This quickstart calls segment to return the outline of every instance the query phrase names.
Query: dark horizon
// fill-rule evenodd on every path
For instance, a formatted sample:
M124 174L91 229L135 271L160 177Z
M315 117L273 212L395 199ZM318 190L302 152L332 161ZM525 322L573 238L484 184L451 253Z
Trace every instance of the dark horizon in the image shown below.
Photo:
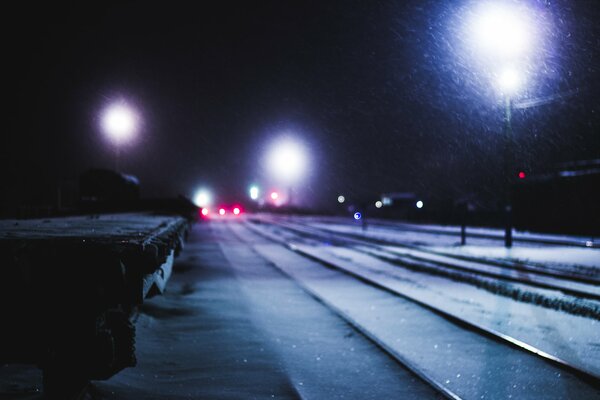
M310 177L294 189L303 205L315 208L330 206L340 193L356 199L395 191L411 191L427 196L456 198L473 193L482 198L495 198L501 188L502 154L502 106L462 56L458 25L471 2L444 3L415 1L399 3L375 2L278 2L178 5L138 2L66 6L12 6L5 14L12 22L5 59L9 69L9 123L2 152L3 209L25 203L47 202L56 186L75 181L88 168L113 166L113 151L100 132L98 117L106 103L123 98L136 107L144 120L137 141L122 149L122 171L139 177L145 197L192 195L196 187L209 187L224 201L246 201L248 185L267 181L259 161L270 139L283 132L292 132L308 146L313 162ZM515 157L518 168L534 173L550 169L559 162L600 158L599 101L600 9L594 1L573 3L565 0L552 3L537 1L523 2L539 12L544 22L542 53L535 61L533 79L521 99L541 98L568 93L541 107L514 110Z

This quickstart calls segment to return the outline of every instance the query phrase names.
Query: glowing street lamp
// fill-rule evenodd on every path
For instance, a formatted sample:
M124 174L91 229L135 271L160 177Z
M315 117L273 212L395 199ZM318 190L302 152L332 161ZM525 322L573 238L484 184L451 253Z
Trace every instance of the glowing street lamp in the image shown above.
M337 199L338 203L343 204L345 201L346 200L344 196L343 195L339 195Z
M205 208L210 205L212 201L212 197L210 193L205 189L199 189L195 194L193 198L193 201L196 206L201 208Z
M111 141L115 148L115 170L119 171L119 159L120 147L124 144L132 140L137 132L139 123L139 118L136 112L124 102L121 101L108 106L104 111L101 118L101 127L105 134Z
M308 159L307 152L304 145L296 138L286 135L275 140L271 145L266 155L266 165L270 173L278 184L288 185L288 203L292 204L292 187L300 181L306 173L308 168Z
M259 196L259 188L256 186L252 186L251 188L250 186L249 192L250 198L253 200L257 200Z

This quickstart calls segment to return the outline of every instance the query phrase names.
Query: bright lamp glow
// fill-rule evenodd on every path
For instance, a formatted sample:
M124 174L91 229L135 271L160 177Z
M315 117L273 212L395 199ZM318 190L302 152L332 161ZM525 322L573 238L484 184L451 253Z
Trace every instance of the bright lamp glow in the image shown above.
M343 204L345 201L345 197L343 195L339 195L337 199L338 203Z
M239 215L241 211L240 212L240 208L236 207L233 210L233 214L235 215Z
M279 194L276 192L272 192L270 196L272 200L277 200L279 198Z
M129 106L124 103L118 103L110 106L105 110L102 116L102 127L104 131L111 139L117 143L127 142L133 137L136 132L138 123L138 117L134 111Z
M226 210L224 208L220 208L219 211L219 215L223 216L224 214L225 216Z
M259 196L259 188L256 186L252 186L249 191L250 197L253 200L257 200Z
M269 171L278 181L288 183L295 183L303 176L307 168L307 155L304 146L298 141L290 137L282 137L274 142L269 149L266 160Z
M499 75L498 80L498 84L501 90L505 94L513 94L518 90L521 85L521 80L520 76L516 70L512 68L507 68Z
M201 214L204 216L208 216L209 212L208 208L202 208L201 210Z
M471 33L477 42L479 46L493 56L502 58L518 56L523 53L533 45L530 42L533 36L531 30L533 23L530 19L527 10L521 7L505 3L482 3L474 14Z
M196 206L204 208L205 207L211 204L211 196L209 192L203 189L202 189L198 191L197 191L194 196L193 201Z
M376 201L375 203L375 207L379 209L380 208L384 205L383 204L381 201Z
M420 200L416 202L416 207L419 209L423 208L424 204L423 201Z

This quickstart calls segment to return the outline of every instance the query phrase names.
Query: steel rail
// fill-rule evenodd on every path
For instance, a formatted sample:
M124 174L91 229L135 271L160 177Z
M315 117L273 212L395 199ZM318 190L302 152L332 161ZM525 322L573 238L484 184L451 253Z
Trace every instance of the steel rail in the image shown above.
M366 284L407 300L424 308L463 328L479 334L483 336L517 349L527 354L536 356L549 363L563 370L571 373L590 385L595 388L600 389L600 376L588 371L581 369L565 360L553 355L525 342L511 336L467 320L458 316L427 303L414 297L401 292L394 288L365 276L347 269L339 265L310 254L299 248L292 243L280 238L276 238L261 231L250 224L245 224L248 228L257 234L265 238L284 246L290 250L327 268L338 271L354 278Z

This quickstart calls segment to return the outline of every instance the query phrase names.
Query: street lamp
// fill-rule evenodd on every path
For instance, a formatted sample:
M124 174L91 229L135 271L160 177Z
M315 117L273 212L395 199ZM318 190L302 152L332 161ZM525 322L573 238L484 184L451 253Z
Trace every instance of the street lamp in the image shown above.
M505 68L498 77L498 82L504 98L504 183L505 187L504 192L505 233L504 237L505 247L510 248L513 242L512 233L512 204L513 168L514 162L513 158L514 146L514 142L511 119L512 119L512 96L518 90L521 80L515 69L511 68Z
M496 3L481 3L472 15L474 19L470 20L470 34L479 50L482 60L487 62L490 69L496 72L497 83L504 100L504 179L505 247L512 247L512 204L511 195L513 179L513 136L511 123L512 113L512 98L521 86L523 80L519 72L514 68L509 66L525 61L527 51L532 47L534 38L533 31L535 25L526 10L511 3L503 2Z
M193 201L195 205L201 208L204 208L212 204L212 197L210 193L205 189L200 189L194 194Z
M259 188L256 186L251 186L249 190L249 194L251 199L256 201L258 199L259 195Z
M120 148L123 144L128 142L133 138L137 131L139 122L139 118L136 112L124 102L121 101L110 105L105 109L102 115L101 122L102 128L104 132L112 142L115 148L115 170L119 171L119 164Z
M308 157L305 147L298 139L286 135L275 140L271 145L266 155L266 165L270 173L278 184L288 185L288 204L292 204L292 189L293 185L299 182L305 174L308 168Z

